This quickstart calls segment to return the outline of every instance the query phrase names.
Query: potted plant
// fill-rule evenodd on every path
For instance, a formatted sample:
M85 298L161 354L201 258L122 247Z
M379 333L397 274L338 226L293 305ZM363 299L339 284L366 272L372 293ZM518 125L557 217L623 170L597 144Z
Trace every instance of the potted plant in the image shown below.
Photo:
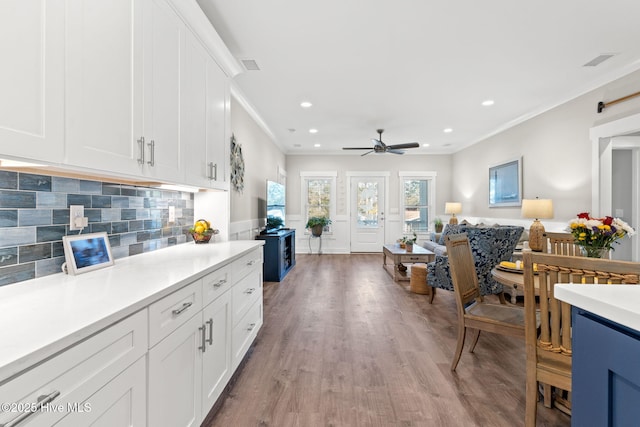
M441 233L443 229L443 224L442 220L438 217L436 217L435 219L434 217L433 223L435 228L435 232L437 233Z
M333 222L330 219L326 217L315 216L309 218L306 224L305 228L310 229L313 236L317 237L321 236L324 228Z
M398 241L401 243L401 247L405 248L407 252L412 252L413 250L413 246L417 240L417 236L415 232L413 232L413 237L404 236Z

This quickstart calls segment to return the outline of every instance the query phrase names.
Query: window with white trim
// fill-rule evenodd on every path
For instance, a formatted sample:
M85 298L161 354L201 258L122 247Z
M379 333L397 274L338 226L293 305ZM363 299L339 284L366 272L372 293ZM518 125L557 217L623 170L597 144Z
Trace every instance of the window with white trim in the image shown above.
M401 194L401 214L403 233L407 234L414 233L427 233L435 216L434 204L435 202L435 180L436 176L435 172L400 172Z
M303 205L302 210L304 217L305 224L310 217L322 217L331 218L335 215L336 209L335 205L336 199L336 180L337 172L300 172L302 186L301 193ZM330 226L326 226L325 230L330 232Z

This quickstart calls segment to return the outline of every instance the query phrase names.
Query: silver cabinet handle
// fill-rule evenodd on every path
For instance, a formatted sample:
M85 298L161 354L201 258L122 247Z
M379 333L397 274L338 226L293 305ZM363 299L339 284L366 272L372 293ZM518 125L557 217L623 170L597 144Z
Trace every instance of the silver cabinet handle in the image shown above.
M207 164L208 168L208 173L207 177L209 180L213 180L214 179L213 174L213 169L214 163L212 162L210 162Z
M253 288L249 288L244 292L247 294L251 294L257 289Z
M193 303L191 302L185 302L187 303L183 303L181 307L177 309L172 310L172 315L176 316L179 315L190 307L191 307Z
M0 427L14 427L24 421L32 415L41 411L44 405L46 405L50 403L60 395L60 391L55 391L48 395L42 395L38 397L36 402L30 410L22 413L15 418L6 423L0 425Z
M255 328L256 324L257 323L252 323L248 326L247 331L251 331Z
M141 138L137 140L138 145L139 143L140 156L138 159L138 164L142 166L145 162L145 149L144 136L141 137Z
M214 288L218 288L220 287L228 281L225 279L221 279L213 285Z
M150 159L147 163L151 166L155 166L155 141L151 139L150 143L146 144L150 147Z
M205 341L210 345L214 344L213 343L213 320L211 317L209 320L205 322L205 323L209 325L209 338Z
M197 348L202 351L203 354L206 350L206 340L205 336L206 332L206 326L204 325L198 328L198 329L201 333L202 345Z
M247 262L246 266L247 264L247 266L251 266L255 264L257 262L254 260L250 260L252 261Z

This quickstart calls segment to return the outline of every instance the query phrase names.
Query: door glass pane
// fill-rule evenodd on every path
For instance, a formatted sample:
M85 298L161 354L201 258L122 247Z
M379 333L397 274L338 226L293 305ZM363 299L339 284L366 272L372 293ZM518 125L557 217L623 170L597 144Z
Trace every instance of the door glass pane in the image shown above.
M375 182L359 182L357 186L357 209L358 219L357 224L358 228L374 228L378 227L378 184Z

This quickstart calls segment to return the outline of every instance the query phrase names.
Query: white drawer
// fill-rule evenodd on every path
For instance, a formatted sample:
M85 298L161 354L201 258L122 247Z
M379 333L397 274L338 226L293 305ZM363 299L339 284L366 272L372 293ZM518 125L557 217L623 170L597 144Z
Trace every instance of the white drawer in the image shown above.
M250 308L248 312L234 328L232 334L232 371L235 370L257 335L257 334L263 323L263 306L262 299L258 299Z
M232 324L236 325L254 303L258 299L262 300L263 291L261 277L262 270L255 269L233 286L232 295Z
M231 279L231 267L229 265L213 272L202 278L202 284L203 306L207 305L218 297L231 287L232 284Z
M243 256L237 260L232 263L232 275L233 283L237 283L238 281L242 279L250 272L258 268L262 269L263 255L263 251L261 247Z
M69 413L69 407L84 401L146 353L147 349L147 313L145 309L115 324L29 370L0 387L0 402L16 403L16 411L26 406L36 405L41 396L49 397L42 401L43 409L36 408L25 420L19 423L20 427L50 426ZM7 423L19 416L19 412L11 411L0 412L0 424ZM48 408L61 408L58 412Z
M188 320L194 315L200 312L202 308L202 280L198 280L173 293L154 303L149 306L149 348L151 348Z

